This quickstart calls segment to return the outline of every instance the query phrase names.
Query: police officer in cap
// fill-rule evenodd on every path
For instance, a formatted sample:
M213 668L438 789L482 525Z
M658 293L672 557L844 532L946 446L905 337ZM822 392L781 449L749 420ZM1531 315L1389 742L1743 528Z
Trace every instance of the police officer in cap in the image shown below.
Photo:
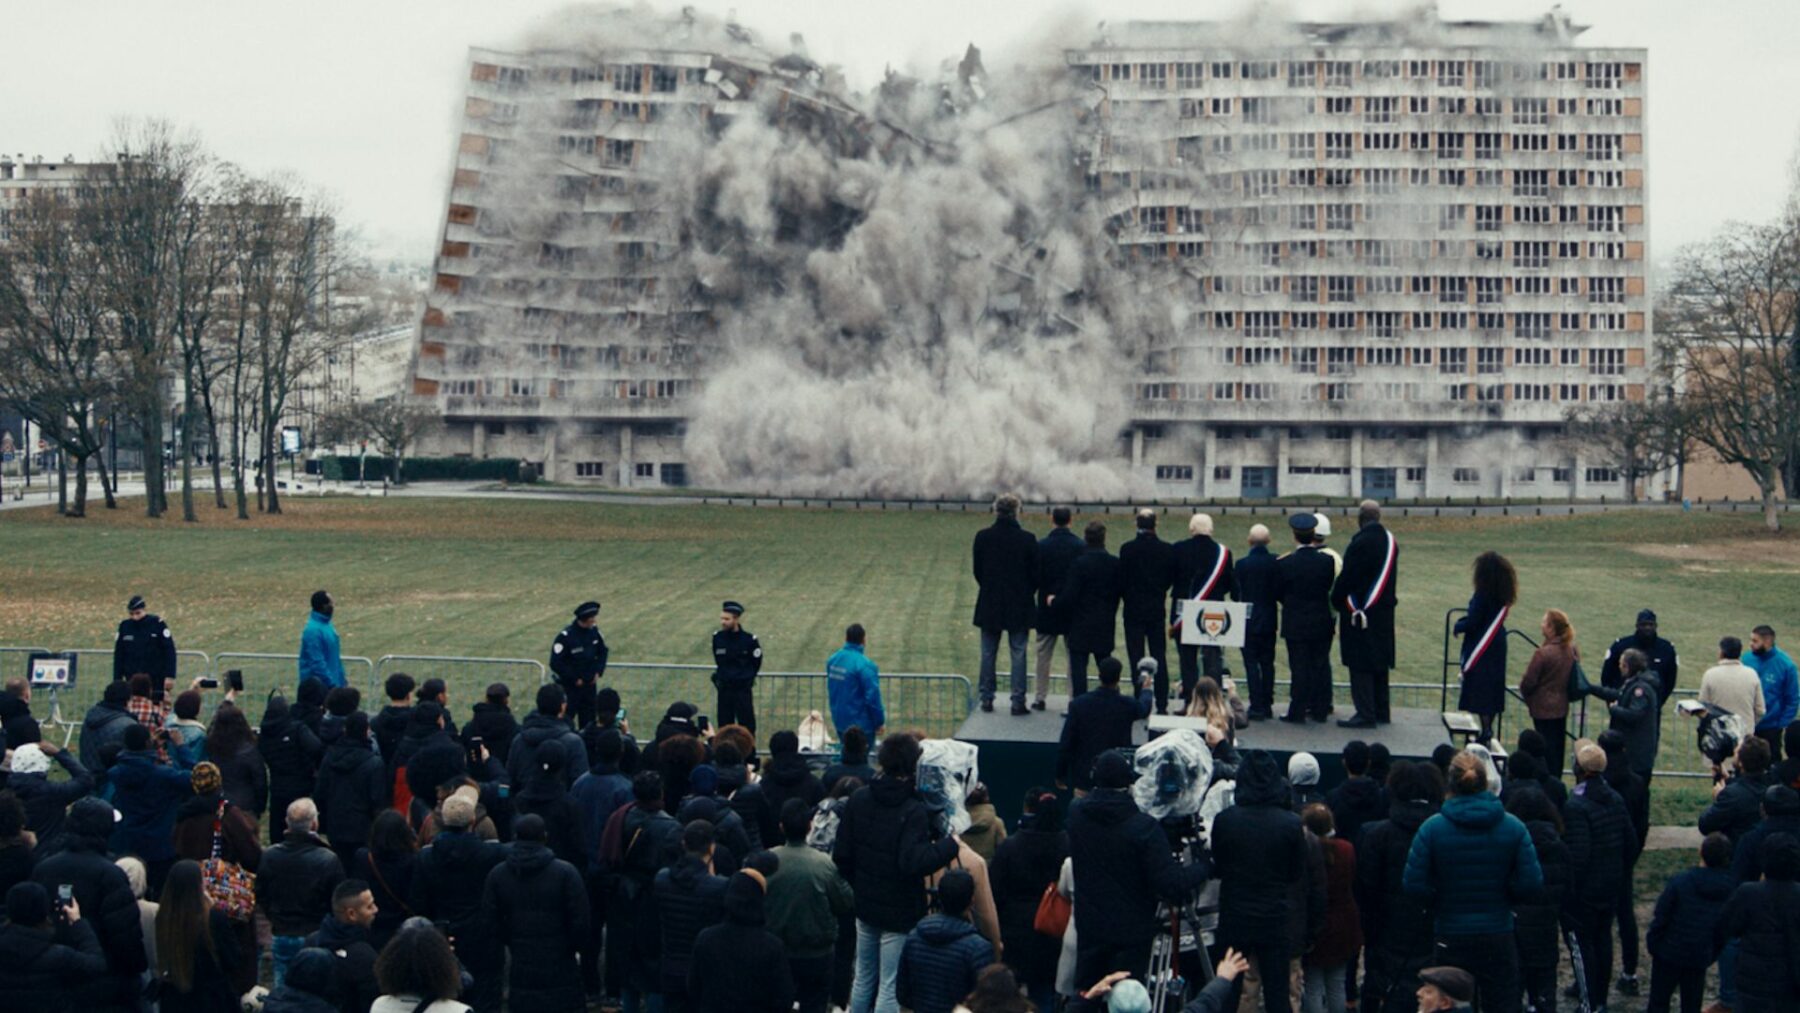
M576 718L578 728L585 728L596 721L597 680L604 675L608 657L608 647L597 627L598 601L586 601L574 610L574 621L560 632L553 643L549 666L565 693L569 712Z
M128 618L119 624L114 648L113 681L124 681L139 673L150 675L152 698L159 701L163 698L165 685L177 675L177 653L171 632L161 618L147 612L145 599L140 595L133 595L128 602Z
M1330 651L1336 627L1329 598L1336 575L1336 562L1322 551L1316 540L1317 517L1311 513L1296 513L1289 519L1297 547L1277 561L1277 596L1281 606L1280 635L1286 643L1291 679L1291 702L1287 713L1279 719L1285 722L1325 721L1332 705Z
M712 647L716 667L712 679L717 691L716 725L740 724L754 733L756 729L753 695L754 682L762 664L763 654L758 638L741 627L741 617L745 609L742 604L730 600L723 602L720 620L720 629L713 634Z
M1637 613L1634 632L1615 641L1608 649L1601 666L1601 682L1605 688L1620 689L1626 680L1621 668L1621 658L1626 650L1636 649L1645 653L1649 669L1659 682L1659 707L1665 703L1676 686L1679 670L1678 656L1673 643L1660 637L1656 613L1647 607Z

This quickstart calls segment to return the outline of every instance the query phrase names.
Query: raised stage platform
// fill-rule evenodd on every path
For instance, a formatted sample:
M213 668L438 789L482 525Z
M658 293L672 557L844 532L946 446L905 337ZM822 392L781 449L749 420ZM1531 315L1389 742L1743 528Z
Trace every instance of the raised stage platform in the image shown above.
M978 745L980 774L1002 819L1010 826L1017 822L1025 790L1036 786L1052 786L1067 697L1049 697L1046 710L1016 717L1010 714L1004 698L997 700L994 713L972 712L954 737ZM1283 767L1294 752L1311 751L1320 762L1322 789L1329 790L1345 777L1339 757L1343 747L1352 740L1386 744L1394 759L1427 760L1438 745L1451 741L1438 710L1394 708L1392 723L1375 729L1343 729L1332 722L1295 725L1273 720L1253 723L1238 733L1239 750L1261 749L1274 753ZM1149 734L1143 721L1134 726L1134 745L1144 744Z

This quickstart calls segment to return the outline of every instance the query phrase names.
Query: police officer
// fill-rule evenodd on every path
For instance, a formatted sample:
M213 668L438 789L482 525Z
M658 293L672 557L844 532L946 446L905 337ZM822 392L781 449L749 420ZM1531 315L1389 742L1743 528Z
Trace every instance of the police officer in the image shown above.
M1601 666L1602 686L1611 689L1619 689L1627 681L1619 663L1625 650L1634 649L1643 651L1648 663L1648 670L1654 674L1659 684L1659 708L1665 703L1676 686L1679 668L1678 658L1675 648L1670 641L1660 637L1657 616L1653 610L1644 607L1637 615L1634 633L1620 638L1609 647Z
M597 627L598 601L586 601L574 610L574 621L563 629L553 641L550 665L558 683L564 690L569 712L575 716L580 729L595 723L596 716L597 680L604 675L608 657L608 647Z
M1336 563L1321 550L1315 539L1316 517L1313 513L1296 513L1289 519L1297 547L1277 561L1278 597L1281 605L1280 634L1286 643L1291 677L1291 699L1289 709L1279 720L1290 723L1303 723L1308 719L1325 721L1332 705L1330 649L1336 627L1329 599L1336 574Z
M114 648L113 681L123 681L138 673L150 675L153 699L160 701L164 695L165 684L177 676L177 656L172 634L161 618L147 612L145 599L140 595L133 595L128 602L128 618L119 624Z
M717 692L716 725L740 724L754 733L756 726L753 698L754 682L762 664L763 654L758 638L741 627L741 617L745 609L742 604L730 600L723 602L720 620L720 629L713 634L712 645L716 668L712 680Z

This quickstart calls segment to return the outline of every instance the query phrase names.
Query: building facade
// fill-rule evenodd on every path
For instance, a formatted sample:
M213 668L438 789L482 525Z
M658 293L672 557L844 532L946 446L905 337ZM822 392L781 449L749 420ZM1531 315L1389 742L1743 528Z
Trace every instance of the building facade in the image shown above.
M1644 50L1580 48L1577 28L1555 13L1537 22L1297 25L1279 42L1246 46L1220 25L1128 23L1067 60L1094 88L1088 188L1099 193L1129 259L1175 258L1193 280L1193 327L1152 363L1139 385L1128 451L1134 466L1169 494L1254 498L1285 494L1425 497L1620 495L1618 471L1562 439L1566 409L1644 396L1650 345L1644 135Z
M1644 397L1650 349L1644 131L1645 51L1579 46L1580 27L1555 14L1519 23L1399 22L1284 26L1268 33L1200 22L1118 24L1064 57L1088 97L1067 111L1091 198L1110 223L1121 271L1151 266L1184 287L1187 317L1132 377L1131 423L1118 447L1135 477L1164 497L1265 498L1278 495L1426 497L1621 495L1619 472L1564 438L1566 410ZM682 426L704 378L713 309L668 268L682 225L660 207L650 152L678 140L673 123L729 121L756 87L790 87L778 60L714 47L609 52L602 63L545 49L522 54L475 50L437 267L418 336L413 391L440 399L447 425L433 452L528 458L554 479L622 485L685 484Z

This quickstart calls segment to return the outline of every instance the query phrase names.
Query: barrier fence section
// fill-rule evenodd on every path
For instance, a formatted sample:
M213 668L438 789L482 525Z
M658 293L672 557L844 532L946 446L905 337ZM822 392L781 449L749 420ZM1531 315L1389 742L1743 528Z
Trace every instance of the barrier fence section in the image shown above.
M963 675L936 673L882 673L880 684L889 730L922 729L933 738L953 736L972 709L973 683ZM629 710L633 702L655 701L653 708L636 712L633 726L640 737L651 734L664 709L676 700L692 701L703 715L711 713L716 692L711 682L711 665L631 662L611 662L600 684L617 689ZM760 738L777 729L793 729L810 713L817 710L830 724L827 678L820 672L763 671L757 677L755 702Z
M279 691L292 703L298 685L298 655L285 653L243 652L221 652L214 657L214 675L223 682L225 672L236 669L243 673L245 690L237 699L253 726L259 724L267 701L272 692ZM355 687L362 695L363 708L378 711L381 702L378 697L374 662L367 657L346 655L340 657L348 685Z
M513 687L530 686L513 704L514 712L522 716L533 708L535 688L547 680L546 666L541 662L532 659L389 654L376 659L372 672L374 703L368 705L371 711L386 700L381 688L389 676L400 673L410 675L418 684L434 677L445 681L451 706L455 711L462 712L484 697L487 686L497 682Z

